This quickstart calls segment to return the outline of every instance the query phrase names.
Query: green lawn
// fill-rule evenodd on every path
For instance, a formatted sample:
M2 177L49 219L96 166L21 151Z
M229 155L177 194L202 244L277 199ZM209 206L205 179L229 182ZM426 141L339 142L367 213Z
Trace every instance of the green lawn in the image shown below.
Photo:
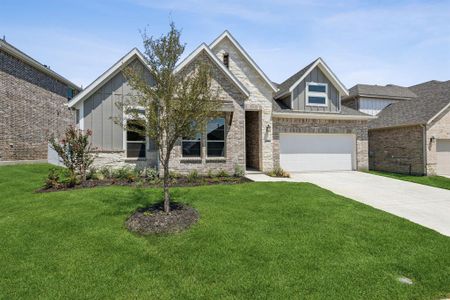
M417 176L394 173L377 171L369 171L369 173L377 175L379 175L396 179L407 181L439 188L448 189L450 190L450 178L439 176Z
M32 192L41 185L49 166L45 165L0 167L0 299L25 298L63 298L218 299L257 299L439 299L450 293L450 238L407 221L334 194L311 184L301 183L252 183L230 186L212 186L173 189L175 198L184 201L197 208L201 214L201 221L186 232L169 236L138 237L125 230L123 224L128 215L136 209L159 199L161 190L124 187L108 187L40 194ZM414 280L414 286L397 283L397 276L406 276Z

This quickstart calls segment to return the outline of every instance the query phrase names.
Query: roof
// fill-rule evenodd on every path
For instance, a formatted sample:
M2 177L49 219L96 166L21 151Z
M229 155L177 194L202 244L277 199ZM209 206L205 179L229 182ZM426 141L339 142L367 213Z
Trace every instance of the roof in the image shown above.
M59 74L55 72L48 67L42 64L4 40L0 38L0 49L21 60L35 68L40 71L75 89L79 91L82 89L80 87Z
M136 58L140 60L144 65L144 66L149 67L143 55L137 48L133 48L133 49L120 59L111 67L107 70L95 80L88 86L67 103L69 107L74 107L78 103L83 100L87 98L98 90L102 85L108 81L123 69L121 68L126 65L134 59Z
M213 48L221 41L225 38L228 38L235 47L240 51L243 56L250 64L259 74L275 93L278 90L276 86L261 69L248 54L235 38L234 38L228 30L225 30L222 34L213 41L209 46L211 49Z
M450 80L445 82L435 81L430 81L409 87L410 90L417 95L417 98L409 101L399 101L388 106L379 113L377 119L370 122L369 124L369 128L381 128L424 124L429 124L444 111L450 107Z
M375 85L362 84L358 84L349 89L349 96L365 96L374 97L372 96L387 98L404 99L408 99L415 98L418 96L413 92L409 88L391 84L385 86Z
M85 100L118 73L130 62L135 59L140 60L144 66L149 67L144 56L137 48L134 48L120 59L111 67L101 75L85 89L77 95L69 102L68 107L74 107L78 103ZM203 43L186 57L181 63L176 66L175 72L178 72L182 69L197 56L204 51L212 60L231 80L248 98L249 92L235 76L231 73L229 69L224 66L212 52L207 45Z
M341 105L341 112L318 112L310 111L312 112L304 111L297 111L291 109L287 106L280 100L273 100L273 110L274 116L281 117L285 116L286 117L310 118L333 119L354 119L367 120L377 118L366 114L348 107Z
M346 88L324 61L323 59L319 57L283 82L278 86L279 90L274 96L276 99L281 97L291 92L315 67L319 67L325 75L336 87L342 94L344 96L348 96L348 92Z
M181 70L190 62L197 57L200 53L205 52L211 59L216 65L221 70L228 76L238 89L240 89L242 93L248 97L251 95L244 86L231 72L218 58L204 42L199 47L192 52L179 64L175 67L175 72L179 72Z

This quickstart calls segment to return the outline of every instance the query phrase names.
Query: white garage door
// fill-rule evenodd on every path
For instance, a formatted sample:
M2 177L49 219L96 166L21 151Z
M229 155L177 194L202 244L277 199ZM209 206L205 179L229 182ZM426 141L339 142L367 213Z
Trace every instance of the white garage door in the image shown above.
M288 171L293 172L323 171L354 170L355 136L350 134L280 134L280 164L282 168Z
M436 146L437 156L437 166L436 170L437 174L444 175L450 175L450 140L446 139L438 139L437 142Z

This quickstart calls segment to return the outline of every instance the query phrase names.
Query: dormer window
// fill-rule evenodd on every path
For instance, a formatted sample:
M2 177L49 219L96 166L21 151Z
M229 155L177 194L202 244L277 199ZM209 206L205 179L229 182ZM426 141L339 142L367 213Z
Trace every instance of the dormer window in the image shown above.
M306 88L306 104L309 106L328 106L327 85L328 84L322 83L308 82Z
M224 53L223 56L223 62L226 67L229 68L229 55L228 53Z

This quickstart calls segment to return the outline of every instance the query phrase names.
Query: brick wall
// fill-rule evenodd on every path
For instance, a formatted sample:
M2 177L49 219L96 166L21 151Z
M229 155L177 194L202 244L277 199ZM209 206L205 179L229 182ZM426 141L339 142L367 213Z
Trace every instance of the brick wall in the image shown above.
M50 134L54 133L60 136L68 125L74 123L74 114L63 104L67 104L66 91L66 85L41 72L4 52L0 50L0 161L47 159L47 141Z
M280 162L280 144L279 146L280 133L311 133L346 134L354 134L356 137L356 148L357 170L363 170L368 169L368 146L367 125L367 121L337 120L315 119L280 118L275 118L273 122L274 126L273 137L274 156L273 158L275 166L279 166Z
M419 175L424 175L423 136L423 128L420 126L409 126L407 127L402 127L382 129L372 130L369 131L369 153L370 169L382 171Z

